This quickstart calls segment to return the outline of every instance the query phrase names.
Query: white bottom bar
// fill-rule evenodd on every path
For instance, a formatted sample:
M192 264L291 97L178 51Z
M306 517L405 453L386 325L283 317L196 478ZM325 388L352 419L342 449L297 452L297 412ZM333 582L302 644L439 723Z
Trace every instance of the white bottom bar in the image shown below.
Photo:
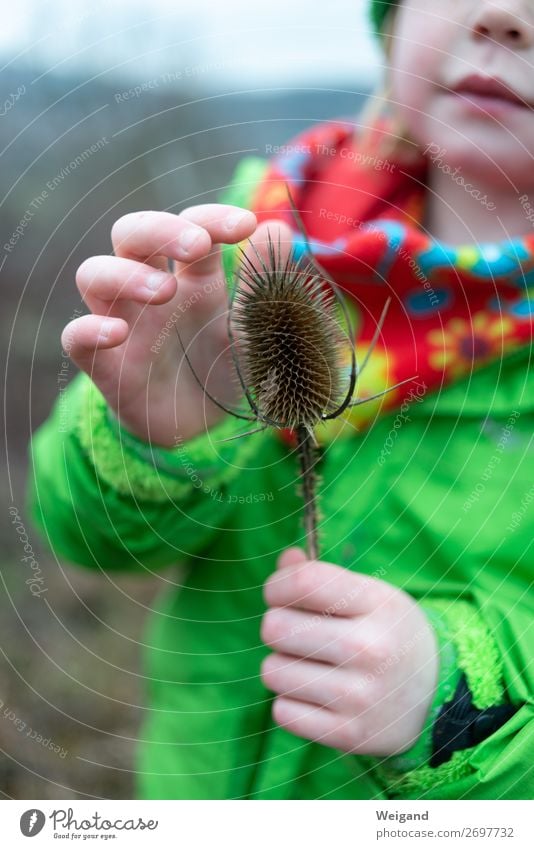
M420 848L456 846L473 848L498 846L504 849L532 849L534 841L528 829L534 813L534 804L529 801L439 801L426 802L316 801L133 801L129 800L75 801L10 801L2 802L2 846L10 847L34 845L40 847L69 845L181 847L207 849L286 849L290 847L310 849L334 849L378 847ZM27 844L30 837L36 837L36 844Z

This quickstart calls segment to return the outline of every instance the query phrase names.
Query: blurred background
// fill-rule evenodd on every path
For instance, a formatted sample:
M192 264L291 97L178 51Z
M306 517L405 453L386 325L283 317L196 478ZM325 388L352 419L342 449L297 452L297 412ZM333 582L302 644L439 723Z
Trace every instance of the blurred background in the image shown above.
M135 742L142 716L144 693L139 644L153 597L164 589L164 581L141 575L103 576L58 560L34 531L23 510L29 435L47 416L61 386L77 372L74 365L64 374L59 337L64 324L85 310L74 283L76 268L91 254L111 253L110 229L119 216L138 209L159 209L177 213L195 203L216 202L243 154L269 157L270 146L282 144L309 125L333 117L355 117L382 76L382 57L368 24L366 0L270 2L261 6L238 0L221 3L123 0L59 1L20 0L4 14L0 31L0 150L2 338L5 361L5 458L0 607L0 792L5 799L131 798ZM49 590L46 596L33 597L29 591L21 543L8 508L16 507Z

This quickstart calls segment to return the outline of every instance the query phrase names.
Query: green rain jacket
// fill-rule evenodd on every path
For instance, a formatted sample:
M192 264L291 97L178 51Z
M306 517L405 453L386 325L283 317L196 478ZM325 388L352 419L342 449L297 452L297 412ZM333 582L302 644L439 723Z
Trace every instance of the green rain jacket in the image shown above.
M117 572L159 570L181 561L186 567L181 587L171 584L148 623L144 664L148 690L148 716L139 734L136 796L151 799L532 799L534 788L534 708L532 602L534 489L532 482L534 378L529 368L530 351L524 347L445 389L414 402L400 428L395 426L395 412L377 419L371 429L341 434L322 453L320 462L323 559L402 587L420 602L436 630L440 647L440 680L422 734L410 751L386 759L350 754L300 738L272 722L272 694L259 679L260 662L270 651L260 640L260 622L266 609L261 589L284 547L303 544L301 499L296 491L297 458L271 430L219 444L215 441L243 431L243 422L230 416L176 449L161 449L137 439L120 427L98 391L85 374L77 375L33 439L27 508L34 522L60 556L91 569ZM449 699L463 669L477 709L511 701L519 708L494 734L435 768L429 765L431 726L443 702ZM222 201L245 207L267 162L255 156L243 159ZM235 248L222 250L228 282L231 278ZM377 462L387 443L387 462Z

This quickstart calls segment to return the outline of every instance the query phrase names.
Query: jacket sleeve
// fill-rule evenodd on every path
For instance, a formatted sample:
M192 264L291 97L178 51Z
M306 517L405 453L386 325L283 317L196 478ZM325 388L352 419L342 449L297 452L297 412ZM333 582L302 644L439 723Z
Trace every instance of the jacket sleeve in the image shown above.
M384 759L369 759L389 798L428 799L510 799L531 798L534 787L534 776L531 769L534 753L534 709L532 695L532 666L517 648L530 639L531 647L533 640L532 619L527 610L516 604L511 616L506 601L500 611L488 606L481 610L474 599L426 599L421 605L435 630L439 647L440 661L439 680L422 734L410 749L396 756ZM456 750L447 761L434 767L429 764L432 751L432 729L443 704L450 699L463 672L466 678L474 708L484 710L506 705L510 716L494 730L490 727L477 744ZM503 623L508 645L503 644ZM515 654L513 667L509 664Z
M266 434L260 433L222 443L218 441L243 432L248 423L229 415L209 430L172 449L165 449L142 442L119 426L100 392L85 374L79 374L59 398L49 418L35 433L30 445L30 472L27 493L27 512L56 554L81 565L109 570L158 568L186 558L205 547L224 522L225 513L234 507L226 497L227 485L245 469L251 454L260 449Z
M226 512L235 507L225 497L227 487L247 466L251 455L260 450L267 433L254 434L226 442L218 442L251 428L246 421L227 415L215 427L172 449L163 449L138 439L120 426L100 392L85 374L79 374L60 395L48 420L36 431L29 446L30 469L27 487L26 508L29 516L57 555L87 567L117 570L163 567L201 551L220 529ZM222 193L221 202L244 206L267 162L257 157L247 157L239 163L230 186ZM232 278L237 246L225 246L222 259L228 287Z

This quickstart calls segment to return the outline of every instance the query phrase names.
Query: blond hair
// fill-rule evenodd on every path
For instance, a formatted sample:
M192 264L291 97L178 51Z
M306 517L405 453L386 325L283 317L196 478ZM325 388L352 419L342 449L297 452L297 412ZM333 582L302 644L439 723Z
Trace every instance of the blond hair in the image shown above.
M358 121L361 125L358 132L358 145L373 155L368 159L363 158L363 164L372 167L372 163L377 157L389 159L401 164L409 164L420 156L419 144L410 136L408 129L397 114L391 101L391 83L388 72L386 76L384 83L368 96L361 110L358 114ZM393 40L395 19L398 6L393 4L387 14L381 30L383 47L387 62L390 58ZM382 132L378 141L372 131L377 119L387 116L390 125L389 132Z

